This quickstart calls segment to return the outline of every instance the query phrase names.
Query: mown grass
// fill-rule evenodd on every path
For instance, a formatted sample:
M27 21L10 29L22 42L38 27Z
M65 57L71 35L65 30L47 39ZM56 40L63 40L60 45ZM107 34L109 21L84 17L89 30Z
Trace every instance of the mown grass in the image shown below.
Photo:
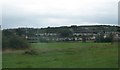
M31 44L31 48L35 50L38 54L39 55L28 55L22 53L24 53L23 49L20 53L20 51L17 51L3 52L3 68L117 68L118 66L118 48L117 44L105 43L81 43L78 42L74 43L35 43Z

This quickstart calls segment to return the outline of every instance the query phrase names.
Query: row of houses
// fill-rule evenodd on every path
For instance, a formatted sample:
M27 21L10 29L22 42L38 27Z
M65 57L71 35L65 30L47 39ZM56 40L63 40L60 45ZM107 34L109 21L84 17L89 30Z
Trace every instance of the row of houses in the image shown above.
M47 36L59 36L59 33L36 33L35 35L36 37ZM93 33L95 34L91 33L74 33L71 35L75 36L88 35L94 35L94 36L98 34Z
M34 35L36 36L30 37L26 36L26 39L30 42L50 42L57 41L55 42L60 41L82 41L83 39L82 35L83 36L85 36L86 41L95 41L96 40L96 36L100 35L100 33L96 34L88 33L75 33L71 34L74 36L72 37L60 37L59 34L55 33L40 33L38 34L38 33ZM114 35L114 39L115 38L120 38L119 35L120 37L120 34L115 32L111 34L115 34ZM104 36L102 37L107 38L110 34L111 33L104 33Z
M37 33L34 35L39 36L57 36L57 33Z
M60 34L58 33L36 33L35 35L36 37L47 36L58 36ZM73 36L79 36L86 35L86 36L90 35L97 36L95 35L100 35L100 33L94 33L88 32L90 33L72 33ZM105 32L106 33L103 33L107 35L111 33L114 34L120 34L117 32Z
M77 37L71 38L68 37L64 38L58 38L54 37L50 38L46 37L38 37L40 38L36 37L28 37L27 41L28 40L30 42L50 42L57 41L55 42L64 41L82 41L84 39L82 38ZM90 37L85 39L88 41L94 41L95 39L95 37Z

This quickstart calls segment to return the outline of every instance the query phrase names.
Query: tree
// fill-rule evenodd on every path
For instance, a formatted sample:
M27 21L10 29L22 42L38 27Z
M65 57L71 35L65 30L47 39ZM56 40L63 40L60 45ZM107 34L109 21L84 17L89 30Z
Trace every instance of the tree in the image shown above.
M21 37L13 33L8 31L9 30L4 30L2 34L2 47L3 51L5 49L10 49L8 48L13 49L25 49L29 48L29 45L27 41ZM9 32L11 34L6 33Z
M104 35L105 34L101 33L100 34L96 36L96 38L95 42L104 42Z
M69 37L73 34L72 33L69 29L66 29L64 28L59 31L61 37Z
M86 42L86 36L84 34L82 37L82 42Z
M105 37L104 38L104 34L102 32L101 34L97 36L95 42L112 42L113 40L113 34L112 33Z
M15 37L11 37L9 41L9 46L14 49L24 49L28 48L29 44L25 41L26 40L17 36L13 36Z

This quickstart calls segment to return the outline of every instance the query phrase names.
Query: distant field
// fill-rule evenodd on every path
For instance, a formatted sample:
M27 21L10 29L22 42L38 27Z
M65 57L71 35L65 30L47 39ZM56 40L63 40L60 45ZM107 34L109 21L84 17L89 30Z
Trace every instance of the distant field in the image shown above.
M70 42L72 43L37 43L31 44L31 48L32 48L39 54L37 55L31 55L23 54L24 52L24 50L14 51L9 51L3 52L3 68L117 68L118 66L118 49L117 44L105 43L80 43L78 42L74 43Z

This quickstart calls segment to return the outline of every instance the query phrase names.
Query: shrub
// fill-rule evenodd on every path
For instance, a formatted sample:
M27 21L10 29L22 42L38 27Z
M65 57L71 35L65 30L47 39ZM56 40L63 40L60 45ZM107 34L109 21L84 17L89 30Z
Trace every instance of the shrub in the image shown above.
M2 37L3 35L2 40L2 47L3 51L5 49L25 49L29 48L29 46L28 42L24 39L14 34L10 35L6 35L3 31L3 33Z
M24 49L28 48L29 45L28 44L25 40L19 37L15 36L15 37L10 38L9 42L9 46L12 48L17 49Z
M29 51L25 51L24 54L31 55L38 55L37 51L35 50L27 50Z

